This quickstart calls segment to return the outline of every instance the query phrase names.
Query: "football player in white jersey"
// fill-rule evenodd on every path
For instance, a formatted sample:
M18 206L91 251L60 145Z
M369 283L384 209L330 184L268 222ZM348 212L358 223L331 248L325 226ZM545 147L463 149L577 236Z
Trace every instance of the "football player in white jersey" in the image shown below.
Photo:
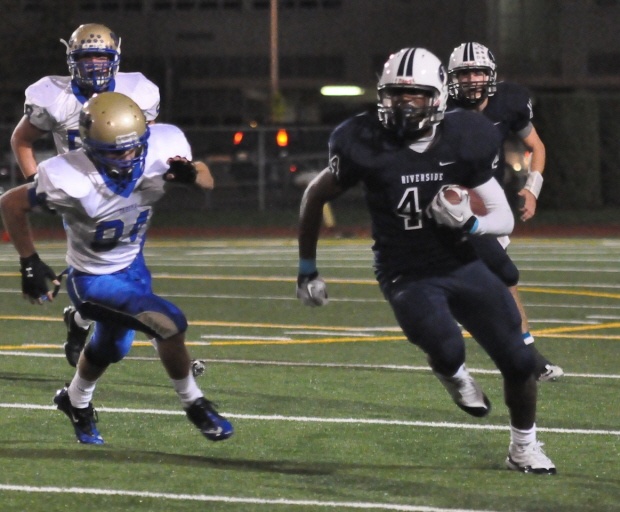
M11 145L16 159L27 181L33 180L36 173L37 163L33 148L34 142L51 132L58 154L62 154L79 148L81 144L78 127L79 115L83 104L96 93L111 91L123 93L133 99L140 107L149 123L153 123L158 116L160 99L159 88L139 72L119 72L121 39L109 28L100 24L85 24L78 27L70 37L68 42L61 40L66 47L67 62L70 76L46 76L28 87L25 93L24 115L14 130L11 139ZM64 348L68 363L75 367L90 331L91 323L85 320L70 306L64 309L63 319L67 329L67 337ZM205 371L204 360L193 360L191 369L196 377Z
M19 254L22 273L22 293L33 305L53 298L48 289L48 279L57 284L56 275L38 256L28 224L28 212L41 207L51 208L62 216L67 236L67 290L73 304L83 316L95 322L94 333L80 356L75 374L70 384L57 392L53 403L69 417L79 443L104 444L96 425L96 415L91 401L96 384L109 365L123 359L130 349L137 330L158 340L158 353L189 418L208 440L225 440L233 434L233 426L217 412L198 387L191 372L190 358L184 341L187 321L182 311L172 303L153 293L150 273L145 263L142 249L154 204L162 197L169 182L196 184L206 189L213 188L213 179L206 164L192 161L191 149L185 136L177 127L166 124L148 125L140 106L128 97L116 92L103 92L95 96L84 105L78 119L83 148L42 161L37 168L38 180L12 189L0 198L0 209L5 226Z
M35 174L37 164L33 149L33 143L51 131L57 152L61 154L79 148L81 144L78 128L78 119L83 104L95 94L107 91L120 92L132 98L140 107L148 122L153 122L158 115L160 99L158 87L139 72L127 73L119 72L121 39L109 28L100 24L84 24L75 30L68 41L60 40L66 47L67 62L70 76L45 76L25 90L24 115L15 128L11 138L11 145L17 161L25 178L30 181Z

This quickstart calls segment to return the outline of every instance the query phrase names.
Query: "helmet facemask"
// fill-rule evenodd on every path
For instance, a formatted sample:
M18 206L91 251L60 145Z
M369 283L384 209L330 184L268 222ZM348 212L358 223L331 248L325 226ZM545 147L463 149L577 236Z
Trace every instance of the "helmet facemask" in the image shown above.
M495 58L490 50L480 43L472 42L462 44L455 49L450 56L448 70L449 83L448 88L450 96L460 105L465 108L474 108L482 103L489 97L493 96L497 88L497 76Z
M120 57L115 51L100 50L102 51L79 51L73 52L68 56L67 61L72 80L82 89L95 92L101 92L107 89L109 83L114 77L119 69L120 61ZM100 59L93 61L91 57L102 57L106 60Z
M119 136L117 142L110 144L104 143L90 139L83 140L83 145L87 154L99 172L114 184L116 189L123 190L129 185L137 180L143 175L148 146L149 128L141 137L134 133L127 136ZM135 149L134 155L130 158L124 158L127 152Z
M491 71L487 68L474 68L472 67L449 72L449 92L452 98L464 106L474 107L480 104L487 98L495 93L497 87L495 79L491 77ZM484 79L478 80L471 80L472 73L477 74L475 73L484 75ZM468 75L468 79L463 79L464 75Z
M440 108L439 93L431 88L417 88L389 86L378 90L379 101L378 106L378 115L384 127L397 133L401 138L416 138L443 119L444 113Z

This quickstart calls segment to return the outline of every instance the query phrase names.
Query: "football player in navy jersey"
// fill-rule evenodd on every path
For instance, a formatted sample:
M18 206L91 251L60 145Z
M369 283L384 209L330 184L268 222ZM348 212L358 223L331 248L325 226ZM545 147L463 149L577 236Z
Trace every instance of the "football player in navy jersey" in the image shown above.
M497 82L496 60L488 48L478 42L467 42L455 48L450 57L448 66L449 92L448 108L457 107L476 112L480 112L494 124L501 135L503 143L512 132L517 135L531 153L531 169L524 187L519 193L522 203L520 208L521 220L526 221L534 216L538 197L543 183L542 173L545 165L545 147L532 123L533 113L530 95L527 89L517 84L505 82ZM508 237L479 237L472 240L481 258L504 282L509 288L519 308L522 319L522 335L525 343L532 344L534 339L530 332L528 319L518 292L519 271L506 252L509 241ZM541 381L555 381L565 373L561 367L552 363L535 349L537 378ZM502 149L495 177L503 187L505 163Z
M327 287L317 270L316 257L323 205L360 182L363 186L372 226L374 265L378 283L407 339L425 352L433 372L460 408L476 417L487 416L491 403L465 366L465 344L459 323L469 332L491 357L503 376L505 401L510 413L510 441L507 465L510 469L552 475L557 471L552 461L545 455L537 438L535 421L537 396L534 352L521 339L519 311L507 288L479 258L465 235L508 235L513 228L514 219L502 189L493 176L497 167L501 135L485 117L461 109L445 115L448 94L446 71L437 57L423 48L405 48L390 56L385 65L378 84L378 114L369 112L348 119L335 129L329 140L330 164L306 188L301 202L299 228L299 268L296 296L307 306L320 306L328 303ZM447 185L460 185L474 190L485 204L488 214L478 217L472 213L468 192L459 191L460 202L452 205L445 191Z

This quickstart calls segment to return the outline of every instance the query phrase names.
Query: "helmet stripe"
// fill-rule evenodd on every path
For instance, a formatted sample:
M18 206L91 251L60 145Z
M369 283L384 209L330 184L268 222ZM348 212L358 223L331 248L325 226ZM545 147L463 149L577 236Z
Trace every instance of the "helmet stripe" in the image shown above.
M406 76L410 76L413 77L413 67L416 48L412 49L412 50L408 59Z
M405 52L401 59L397 72L397 76L413 76L413 67L414 57L416 49L410 49Z
M402 56L397 72L397 76L403 76L405 72L405 67L408 55L410 54L410 50L407 50L403 56Z

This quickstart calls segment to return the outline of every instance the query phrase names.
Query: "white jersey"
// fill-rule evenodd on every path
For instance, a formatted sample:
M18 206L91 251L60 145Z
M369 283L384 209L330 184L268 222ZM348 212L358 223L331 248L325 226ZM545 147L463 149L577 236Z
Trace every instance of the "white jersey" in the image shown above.
M62 215L67 237L68 246L66 258L67 263L79 271L97 275L113 273L129 266L140 252L153 210L153 205L163 196L165 182L162 177L169 167L166 160L177 155L192 160L191 148L183 132L175 126L164 124L151 125L144 173L137 181L133 190L127 197L114 193L105 183L101 175L82 149L51 158L40 163L38 167L36 191L38 197L44 197L48 205Z
M52 133L57 152L61 154L81 147L81 141L79 137L79 115L83 105L88 100L77 90L73 89L70 76L46 76L28 87L25 92L24 112L30 123L41 130ZM159 112L160 95L158 87L141 73L117 73L115 77L110 83L108 90L125 94L138 104L148 121L155 120Z

